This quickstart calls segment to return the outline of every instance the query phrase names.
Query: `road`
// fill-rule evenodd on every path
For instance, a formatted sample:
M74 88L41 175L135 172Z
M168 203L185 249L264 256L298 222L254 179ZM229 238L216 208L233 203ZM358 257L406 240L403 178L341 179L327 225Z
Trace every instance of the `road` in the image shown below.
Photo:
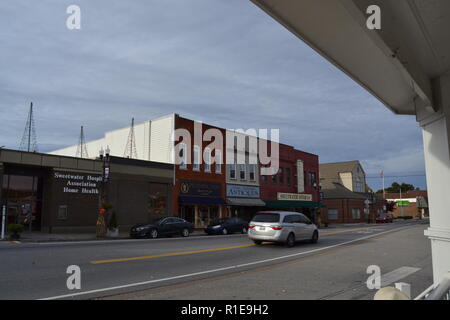
M413 283L413 296L417 295L432 283L430 242L423 234L426 224L411 222L397 222L392 224L321 230L321 238L317 244L301 243L292 248L271 244L256 246L247 239L246 235L206 236L183 238L56 243L1 243L0 248L0 299L91 299L95 298L118 299L371 299L375 291L368 290L365 284L368 275L365 271L369 265L377 265L381 268L384 285L400 281ZM81 271L81 289L69 290L65 284L69 275L66 271L69 265L78 265Z

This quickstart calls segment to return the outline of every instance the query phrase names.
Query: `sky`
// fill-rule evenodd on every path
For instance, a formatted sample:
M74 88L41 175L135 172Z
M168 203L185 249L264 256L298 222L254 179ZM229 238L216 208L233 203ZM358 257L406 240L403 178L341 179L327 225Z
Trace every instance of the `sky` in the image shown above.
M17 150L25 127L29 105L33 101L37 140L40 152L46 152L78 143L81 124L87 141L101 138L105 132L128 126L133 116L137 123L173 113L229 129L280 128L280 141L307 152L318 154L321 163L354 160L360 160L366 173L369 186L376 190L381 188L380 172L384 171L387 186L393 181L410 183L426 189L422 134L413 116L396 116L356 83L249 1L235 0L42 0L38 1L3 0L0 5L0 146ZM66 25L68 5L77 4L81 10L81 29L69 30Z

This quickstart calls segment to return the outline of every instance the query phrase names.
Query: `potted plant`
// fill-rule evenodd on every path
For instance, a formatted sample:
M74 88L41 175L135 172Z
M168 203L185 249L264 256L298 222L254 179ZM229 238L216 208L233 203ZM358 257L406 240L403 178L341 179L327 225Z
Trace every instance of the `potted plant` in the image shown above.
M107 235L109 237L118 237L119 235L119 230L115 211L113 211L111 216L109 220Z
M24 226L21 224L9 224L7 228L10 234L10 238L13 240L19 240L20 238L20 233L24 231Z

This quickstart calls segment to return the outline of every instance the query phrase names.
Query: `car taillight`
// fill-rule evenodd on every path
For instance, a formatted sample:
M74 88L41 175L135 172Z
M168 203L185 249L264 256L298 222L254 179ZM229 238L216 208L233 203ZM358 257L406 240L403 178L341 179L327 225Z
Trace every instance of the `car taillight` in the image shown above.
M282 230L283 227L281 226L272 226L270 227L274 230Z
M251 229L255 228L255 226L253 225L249 225L248 228Z

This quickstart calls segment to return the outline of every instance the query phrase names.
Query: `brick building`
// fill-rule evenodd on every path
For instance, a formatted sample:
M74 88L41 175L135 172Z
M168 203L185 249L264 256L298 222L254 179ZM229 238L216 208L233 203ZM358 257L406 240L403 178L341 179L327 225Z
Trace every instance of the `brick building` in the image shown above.
M424 217L428 216L428 195L426 190L412 190L401 194L399 193L386 193L385 196L386 200L395 202L396 204L394 211L392 212L395 217L405 216L420 217ZM402 203L405 205L402 207Z
M266 204L266 209L275 210L290 210L304 213L315 221L315 214L318 210L322 206L320 202L319 187L319 167L318 156L313 154L297 150L291 146L283 144L279 144L279 169L277 173L271 176L264 175L260 177L261 181L261 198Z
M364 192L366 184L364 171L359 161L342 162L325 164L320 164L320 177L321 191L323 195L322 201L326 207L322 212L322 221L330 223L344 223L373 222L376 216L384 211L385 201L378 195Z

